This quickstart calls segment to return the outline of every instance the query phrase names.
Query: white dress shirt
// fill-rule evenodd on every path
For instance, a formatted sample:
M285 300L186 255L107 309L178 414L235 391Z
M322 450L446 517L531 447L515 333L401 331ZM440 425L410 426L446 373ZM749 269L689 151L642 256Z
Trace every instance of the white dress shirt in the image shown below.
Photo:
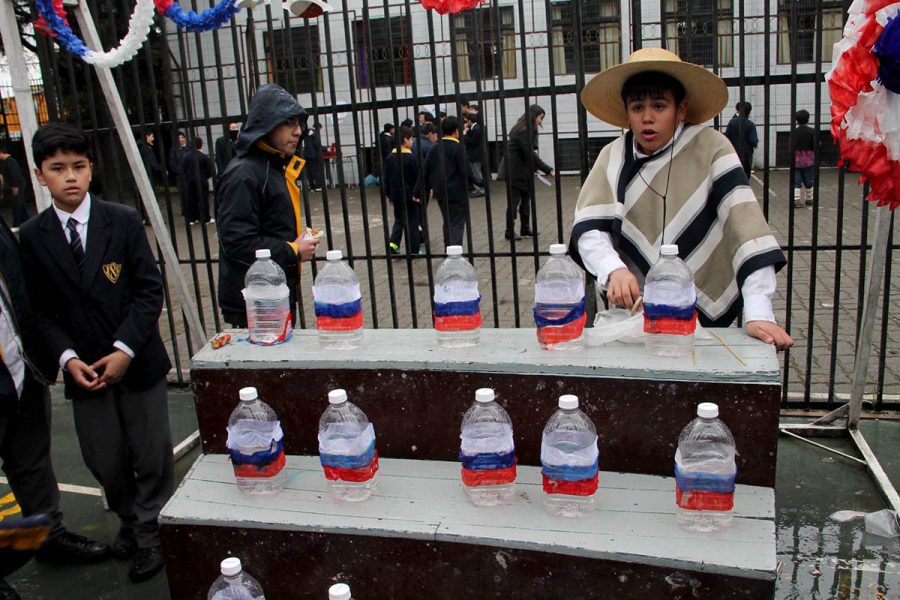
M17 332L12 318L13 308L8 304L9 294L5 282L0 277L0 349L2 349L2 359L13 380L18 397L21 397L25 378L25 363L21 340Z

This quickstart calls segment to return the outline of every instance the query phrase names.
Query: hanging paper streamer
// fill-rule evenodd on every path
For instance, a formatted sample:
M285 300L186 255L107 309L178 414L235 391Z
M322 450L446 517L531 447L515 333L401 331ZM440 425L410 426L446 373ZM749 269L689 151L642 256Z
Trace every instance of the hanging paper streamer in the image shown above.
M54 5L53 0L36 0L35 4L41 17L53 36L68 50L82 58L85 62L98 66L112 68L127 62L136 54L147 38L154 15L153 0L138 0L129 22L128 31L116 48L107 52L98 52L91 49L72 31L65 19L65 11Z
M193 11L186 11L172 0L154 0L158 12L173 21L179 27L187 31L199 33L218 29L230 22L235 14L241 9L235 5L235 0L223 0L213 7L207 9L198 14Z
M455 14L463 11L470 10L483 3L486 0L420 0L421 4L427 9L432 9L442 15L447 14Z
M44 34L53 37L57 37L50 26L42 16L39 17L34 24L35 29ZM69 25L66 19L67 14L63 6L63 0L53 0L52 4L55 14L61 18L66 26L68 27Z
M832 69L826 74L832 103L832 134L840 147L842 164L846 164L850 170L861 172L860 183L869 180L872 190L866 200L877 201L879 206L888 205L892 210L900 205L900 88L900 23L898 17L900 3L881 0L855 0L850 9L843 39L835 45Z

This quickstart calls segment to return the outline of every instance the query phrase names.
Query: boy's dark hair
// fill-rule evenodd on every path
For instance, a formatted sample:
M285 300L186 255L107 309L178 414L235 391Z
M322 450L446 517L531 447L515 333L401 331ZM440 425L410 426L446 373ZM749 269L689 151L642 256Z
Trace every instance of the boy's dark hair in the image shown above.
M383 132L385 133L389 133L394 129L394 125L391 123L385 123L383 127Z
M454 116L449 116L444 119L441 123L441 131L443 136L450 136L459 132L460 126L459 120Z
M76 154L84 155L88 160L92 160L90 143L83 131L75 126L63 121L54 121L39 128L32 138L32 149L36 166L40 169L43 161L61 151Z
M404 119L401 123L401 128L406 127L412 127L413 123L412 119L406 118L408 119Z
M400 147L405 140L410 139L415 135L413 131L410 127L402 126L397 130L397 133L395 135L395 147Z
M801 109L795 113L795 119L799 125L804 125L809 124L810 114L807 110Z
M432 122L426 122L420 130L422 135L428 136L433 133L437 134L437 129Z
M193 141L193 144L196 149L202 149L203 145L203 139L199 137L195 137Z
M676 105L680 104L686 96L685 88L680 81L673 77L664 73L655 71L647 71L635 75L626 80L621 93L622 100L627 105L630 101L648 98L659 99L663 97L666 91L670 91L674 97Z
M176 131L175 133L175 137L177 138L184 135L186 134L182 131Z
M740 115L748 118L752 110L752 103L745 101L739 101L735 107L736 112Z

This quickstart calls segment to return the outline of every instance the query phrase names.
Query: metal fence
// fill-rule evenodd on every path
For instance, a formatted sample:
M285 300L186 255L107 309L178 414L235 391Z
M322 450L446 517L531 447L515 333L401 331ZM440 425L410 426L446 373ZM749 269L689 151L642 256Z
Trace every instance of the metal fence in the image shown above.
M862 296L872 210L854 176L836 167L837 154L829 134L829 98L823 75L830 65L830 45L840 38L849 2L799 1L663 0L651 3L586 0L491 0L463 14L441 16L412 1L347 0L333 11L308 22L268 4L240 13L229 27L205 34L186 34L160 19L138 58L113 71L137 138L155 134L152 150L163 170L150 174L181 264L160 264L164 274L178 267L189 278L207 335L223 327L216 300L217 244L215 225L191 225L183 215L183 185L167 166L178 130L201 140L211 154L231 121L243 121L253 89L271 80L289 89L323 126L324 143L335 151L327 166L329 187L317 193L304 186L304 221L325 230L327 248L342 248L361 278L368 327L431 327L432 274L443 251L440 211L432 204L425 213L425 255L392 258L387 239L393 212L377 187L364 187L365 176L381 173L378 138L386 122L397 124L424 111L457 114L462 99L478 105L484 118L486 165L494 172L510 129L529 104L540 103L548 114L539 140L541 156L562 173L547 187L538 184L532 200L532 224L541 237L509 243L504 238L507 189L502 182L491 182L484 198L471 199L465 247L481 279L486 327L531 326L532 281L550 242L567 242L578 190L600 148L621 133L587 115L577 98L587 79L639 47L664 46L719 73L730 87L731 103L712 125L722 131L737 101L751 101L760 139L751 183L790 263L780 274L775 312L797 341L794 349L783 354L785 407L836 407L849 391ZM90 133L96 158L93 190L108 199L140 205L93 70L40 34L34 38L40 67L40 119L71 119ZM874 408L895 407L900 397L898 294L891 277L896 246L891 239L877 348L868 388ZM812 209L795 209L791 201L793 176L789 148L795 110L810 110L820 149ZM187 363L193 351L177 297L168 288L161 328L176 365L176 380L187 381ZM124 0L90 2L106 47L112 47L126 30L132 4ZM25 161L13 124L9 90L1 87L0 135L5 135L14 156ZM300 323L305 327L312 315L309 288L318 263L311 263L302 277Z

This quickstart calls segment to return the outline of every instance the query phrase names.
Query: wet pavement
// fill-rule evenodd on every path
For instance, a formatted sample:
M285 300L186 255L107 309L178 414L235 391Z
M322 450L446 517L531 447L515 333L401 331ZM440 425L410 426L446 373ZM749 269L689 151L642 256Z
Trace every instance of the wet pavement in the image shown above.
M776 496L777 558L780 564L775 599L862 599L883 600L900 598L900 549L864 535L860 523L841 525L829 521L828 516L837 510L875 511L887 507L874 484L861 466L796 440L784 437L779 440ZM54 600L73 597L73 589L81 597L102 600L163 600L169 597L164 571L148 582L136 585L127 580L128 561L112 561L84 567L44 565L32 561L6 580L27 600ZM62 398L60 389L53 390L53 457L57 476L63 486L83 486L96 495L96 483L83 464L74 431L69 403ZM101 497L80 490L62 492L62 506L69 529L100 540L112 541L118 529L118 519L103 509ZM892 481L900 484L900 420L864 420L860 427ZM183 388L172 388L168 396L174 443L178 443L197 428L192 394ZM178 481L182 478L200 451L196 448L175 465ZM852 442L842 439L818 440L823 443L852 455ZM217 573L204 573L196 575L213 582ZM0 483L0 497L8 492L8 486ZM587 594L585 598L600 598L603 594Z

